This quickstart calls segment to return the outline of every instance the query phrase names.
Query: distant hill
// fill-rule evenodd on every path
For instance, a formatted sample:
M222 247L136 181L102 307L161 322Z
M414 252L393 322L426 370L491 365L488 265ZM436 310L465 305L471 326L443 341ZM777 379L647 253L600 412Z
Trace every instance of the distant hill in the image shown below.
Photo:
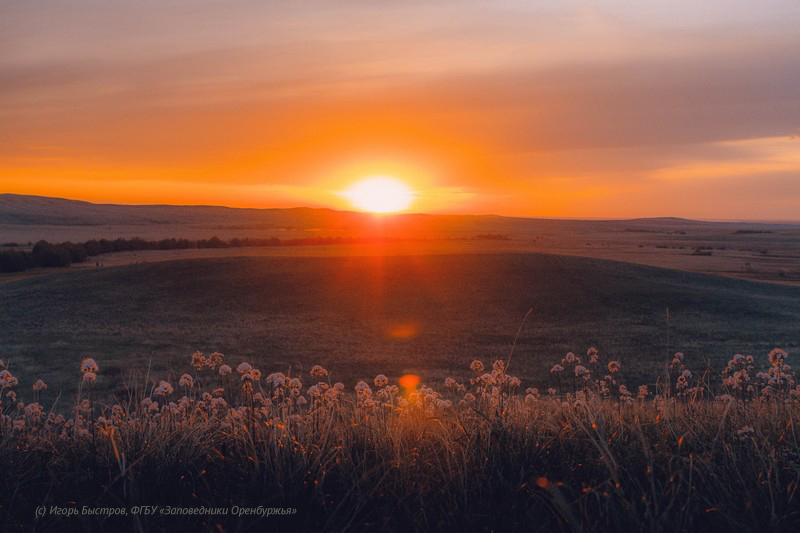
M229 229L313 229L358 232L375 228L375 218L372 214L319 208L275 208L261 209L206 206L93 204L89 202L48 197L11 194L0 194L0 225L109 226L195 225L212 226ZM516 233L532 231L597 229L642 230L659 226L671 229L694 228L717 224L728 224L733 229L758 229L767 226L771 229L798 228L797 224L717 223L669 217L625 220L577 220L507 217L492 215L451 215L401 214L381 219L380 227L384 231L390 231L394 228L407 232L445 231L450 232Z

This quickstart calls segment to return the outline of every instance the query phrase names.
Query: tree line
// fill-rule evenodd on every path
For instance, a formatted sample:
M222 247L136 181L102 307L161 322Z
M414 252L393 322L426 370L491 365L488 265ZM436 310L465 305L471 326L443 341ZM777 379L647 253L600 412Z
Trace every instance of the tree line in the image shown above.
M136 237L131 239L119 238L113 240L95 239L80 243L65 242L55 244L42 240L36 243L31 250L10 249L0 251L0 272L17 272L36 267L65 267L75 263L82 263L95 256L108 253L127 251L195 249L290 246L354 244L382 241L392 241L396 239L361 237L324 237L281 239L276 237L264 238L235 238L228 240L223 240L215 236L208 239L193 240L176 238L157 240L147 240Z

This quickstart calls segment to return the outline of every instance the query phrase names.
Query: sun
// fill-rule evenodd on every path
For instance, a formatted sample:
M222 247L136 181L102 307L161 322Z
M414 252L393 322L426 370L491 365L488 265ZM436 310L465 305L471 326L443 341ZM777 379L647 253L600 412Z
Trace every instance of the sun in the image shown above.
M341 193L353 206L361 210L377 213L389 213L402 211L410 207L415 198L415 192L406 184L402 181L391 177L383 176L375 176L363 179L353 184Z

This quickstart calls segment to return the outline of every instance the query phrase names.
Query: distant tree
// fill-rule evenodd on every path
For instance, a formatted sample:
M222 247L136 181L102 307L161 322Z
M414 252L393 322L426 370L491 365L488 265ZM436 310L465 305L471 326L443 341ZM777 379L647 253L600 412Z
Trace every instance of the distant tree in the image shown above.
M42 240L35 244L32 251L32 255L35 265L45 267L58 267L69 266L72 261L72 256L69 250L64 245L54 245Z
M91 240L84 243L83 242L83 246L89 256L95 256L104 253L102 244L96 240Z
M80 244L76 244L71 242L67 242L62 244L58 246L60 246L67 250L70 255L71 262L76 263L81 263L86 261L89 255L85 249L84 245Z
M33 255L29 252L18 250L0 251L0 272L18 272L34 267Z

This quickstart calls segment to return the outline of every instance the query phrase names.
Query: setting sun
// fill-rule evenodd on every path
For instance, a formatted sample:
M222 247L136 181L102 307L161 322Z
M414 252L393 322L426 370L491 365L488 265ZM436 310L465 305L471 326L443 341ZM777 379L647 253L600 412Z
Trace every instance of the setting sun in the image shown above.
M413 203L415 194L413 190L403 182L391 177L378 176L364 179L355 183L341 193L355 208L376 213L388 213L401 211L407 209Z

